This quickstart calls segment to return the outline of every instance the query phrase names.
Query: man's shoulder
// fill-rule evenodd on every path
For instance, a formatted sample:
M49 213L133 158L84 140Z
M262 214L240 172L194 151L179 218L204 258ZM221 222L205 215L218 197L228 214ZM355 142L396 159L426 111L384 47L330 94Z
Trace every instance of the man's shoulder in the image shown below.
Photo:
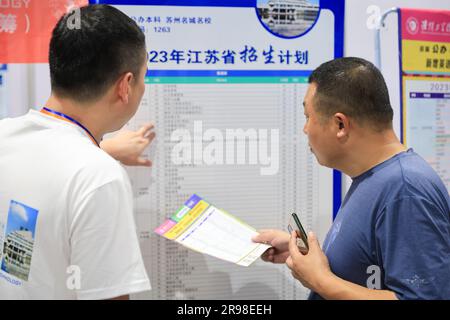
M50 172L61 175L64 184L68 183L74 186L75 185L87 191L94 189L113 181L126 182L128 178L121 164L96 145L88 138L73 131L66 130L51 129L38 135L42 138L34 140L42 151L42 156L37 157L37 162L44 167Z
M395 164L385 174L385 191L389 202L401 201L403 199L410 201L415 198L418 201L425 201L433 204L445 209L450 205L450 200L448 192L442 180L433 168L418 154L411 150L397 159Z
M75 153L68 154L68 161L72 162L72 170L76 178L81 179L86 179L92 181L96 181L96 184L100 185L112 181L117 180L121 181L126 180L126 174L122 166L117 161L104 151L96 146L87 144L80 142L74 142L71 146L80 152L80 156L75 156ZM74 156L76 158L70 158Z
M419 155L412 150L408 155L403 157L399 159L399 164L401 171L401 175L403 180L406 185L413 187L417 189L421 187L424 188L433 188L446 189L442 181L437 172L433 169L431 165L427 162Z
M404 199L419 199L439 204L443 208L449 205L449 197L446 188L439 176L427 162L419 155L412 150L397 155L371 170L361 181L360 192L357 192L357 199L366 205L368 199L372 199L373 203L377 203L376 208L373 212L380 212L385 205Z
M35 112L31 112L22 117L0 120L0 137L4 139L0 142L8 152L11 159L33 159L34 166L46 171L56 179L60 178L64 180L82 179L100 184L113 180L125 180L124 171L120 164L108 154L96 145L82 132L76 127L63 123L53 122L53 119L47 119L42 117ZM20 165L9 161L12 167Z
M439 179L439 177L432 167L419 155L412 150L406 152L395 156L390 162L390 163L381 170L379 170L379 174L383 180L383 183L389 184L396 184L397 186L415 184L419 181L426 182L431 182Z
M15 117L8 117L1 119L0 120L0 132L3 131L10 130L14 129L19 126L23 126L26 121L27 121L28 115L29 114L26 114L21 116Z

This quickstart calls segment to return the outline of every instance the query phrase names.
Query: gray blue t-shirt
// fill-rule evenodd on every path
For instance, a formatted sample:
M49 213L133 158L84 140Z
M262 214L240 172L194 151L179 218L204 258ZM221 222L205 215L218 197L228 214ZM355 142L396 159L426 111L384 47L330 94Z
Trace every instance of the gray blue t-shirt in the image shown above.
M364 287L384 289L393 291L399 299L450 299L450 201L449 194L442 181L430 166L410 148L408 151L400 153L362 174L354 179L335 220L323 244L323 249L328 258L333 273L339 277ZM312 292L309 299L321 299L319 295Z

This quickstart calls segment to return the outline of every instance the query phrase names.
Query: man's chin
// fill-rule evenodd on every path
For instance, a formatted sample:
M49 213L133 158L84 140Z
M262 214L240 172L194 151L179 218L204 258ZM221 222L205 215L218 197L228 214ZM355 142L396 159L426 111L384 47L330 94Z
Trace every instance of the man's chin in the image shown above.
M323 166L324 164L320 161L319 157L315 154L314 150L310 147L310 149L311 153L315 156L316 160L319 164Z

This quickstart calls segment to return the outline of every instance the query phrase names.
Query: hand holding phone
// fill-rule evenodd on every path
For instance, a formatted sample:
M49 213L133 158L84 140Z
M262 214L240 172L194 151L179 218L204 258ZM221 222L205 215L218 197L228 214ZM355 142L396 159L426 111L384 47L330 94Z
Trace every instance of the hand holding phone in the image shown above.
M298 238L297 239L297 245L299 249L303 254L307 254L309 250L307 234L306 233L296 213L292 213L288 226L288 230L291 234L295 229Z

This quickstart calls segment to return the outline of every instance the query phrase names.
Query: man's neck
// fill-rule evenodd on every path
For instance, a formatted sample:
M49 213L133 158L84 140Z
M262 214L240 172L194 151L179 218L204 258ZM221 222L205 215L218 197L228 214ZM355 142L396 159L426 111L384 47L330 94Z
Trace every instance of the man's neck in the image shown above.
M393 130L387 130L382 133L368 134L363 136L356 141L355 145L349 153L345 161L339 169L351 177L356 177L381 163L406 150L406 147L400 143Z
M102 127L103 120L94 104L89 106L78 103L68 99L63 99L59 98L53 95L47 101L45 106L50 109L55 111L60 112L72 118L81 124L92 134L94 138L99 144L103 137L103 136L107 131Z

